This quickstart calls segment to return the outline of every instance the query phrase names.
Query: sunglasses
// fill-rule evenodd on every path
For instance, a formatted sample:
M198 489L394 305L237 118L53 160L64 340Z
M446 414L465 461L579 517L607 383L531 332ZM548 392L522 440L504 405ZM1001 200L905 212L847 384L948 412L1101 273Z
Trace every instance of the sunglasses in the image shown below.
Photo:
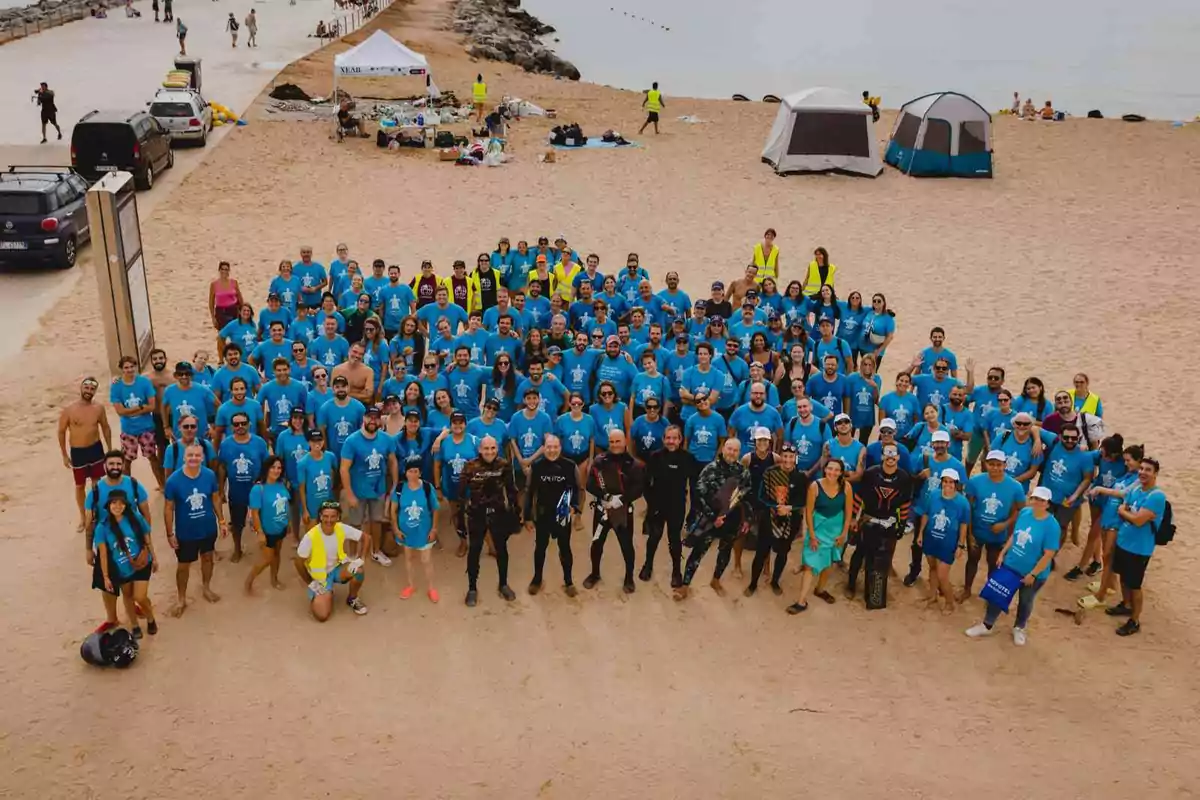
M195 430L198 426L195 424L185 424L180 426L182 430Z
M647 411L654 410L659 410L659 406L655 404L648 404L644 407Z
M987 380L992 381L998 381L1003 380L1001 376L997 374L990 374L987 376Z
M1063 436L1060 441L1067 442L1078 442L1080 437L1075 436Z
M934 369L936 371L948 371L949 368L946 366L935 366Z
M614 392L610 391L603 391L599 393L600 398L601 397L610 397L614 396Z
M1026 422L1016 422L1018 423L1014 423L1015 427L1030 427L1032 423Z
M236 421L231 424L235 427L247 427L249 423L245 421Z

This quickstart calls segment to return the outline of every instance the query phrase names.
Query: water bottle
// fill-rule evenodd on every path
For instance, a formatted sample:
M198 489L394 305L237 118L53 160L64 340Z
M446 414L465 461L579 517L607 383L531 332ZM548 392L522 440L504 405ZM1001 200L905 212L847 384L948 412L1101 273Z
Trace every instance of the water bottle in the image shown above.
M418 113L417 118L417 127L424 127L424 118L423 113Z

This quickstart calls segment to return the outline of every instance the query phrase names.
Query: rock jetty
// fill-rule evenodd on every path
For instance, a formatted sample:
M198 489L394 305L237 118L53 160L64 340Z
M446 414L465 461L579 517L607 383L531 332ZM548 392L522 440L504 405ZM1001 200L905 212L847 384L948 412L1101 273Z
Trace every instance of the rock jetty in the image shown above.
M107 0L40 0L39 2L21 7L0 9L0 43L44 30L68 22L88 17L92 8L111 8L118 4L115 0L111 3Z
M580 72L573 64L561 58L543 44L540 38L556 30L519 7L520 0L458 0L454 10L453 29L466 36L466 50L473 57L516 64L529 72L547 73L571 80L580 80Z

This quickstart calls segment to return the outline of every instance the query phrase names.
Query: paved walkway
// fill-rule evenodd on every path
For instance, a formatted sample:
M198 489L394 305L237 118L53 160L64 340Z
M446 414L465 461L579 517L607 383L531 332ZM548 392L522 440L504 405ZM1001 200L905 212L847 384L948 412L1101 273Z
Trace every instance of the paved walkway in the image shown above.
M84 19L0 47L0 105L9 112L0 116L0 169L11 164L68 164L71 129L80 116L93 109L136 109L146 106L178 52L173 24L154 23L149 1L136 4L144 17L128 20L121 9L112 9L107 19ZM248 106L284 66L318 48L322 42L309 36L318 20L334 18L334 4L325 0L298 0L295 6L282 0L175 0L175 14L188 25L188 54L201 57L204 96L240 112ZM78 267L68 272L0 273L0 292L23 335L0 339L0 362L20 352L26 337L36 329L38 319L69 291L84 270ZM177 150L176 167L163 175L151 192L139 194L139 207L144 218L202 161L204 150L186 148ZM42 80L55 90L64 141L40 145L39 111L29 98ZM239 48L233 49L223 25L231 10L241 24L252 6L259 18L259 47L247 49L245 25L239 32ZM217 129L219 136L208 143L212 148L229 129ZM81 253L80 266L90 260L90 248Z

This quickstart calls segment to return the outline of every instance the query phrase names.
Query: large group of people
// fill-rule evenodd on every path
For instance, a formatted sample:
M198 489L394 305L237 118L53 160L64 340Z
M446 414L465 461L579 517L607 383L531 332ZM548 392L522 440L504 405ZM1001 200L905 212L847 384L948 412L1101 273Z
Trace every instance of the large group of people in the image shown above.
M220 263L208 297L219 364L202 349L168 367L167 353L155 349L145 375L134 358L123 358L108 394L121 424L116 446L90 377L59 423L64 463L73 469L87 557L111 627L122 595L134 637L157 630L146 584L158 567L147 488L130 471L144 457L164 498L163 531L177 561L175 616L185 612L191 563L201 562L202 596L212 603L217 538L230 538L232 565L251 554L243 585L249 594L264 571L277 589L286 542L316 620L329 619L340 583L349 609L365 615L364 578L403 553L407 572L400 598L412 599L418 563L427 598L439 602L431 553L448 538L466 563L468 607L480 603L478 583L484 551L494 556L499 596L515 600L508 576L512 541L523 529L533 534L534 568L528 594L542 592L548 546L557 545L565 594L577 597L573 539L588 517L589 558L583 589L600 583L603 549L611 531L622 555L624 593L651 579L664 531L674 598L685 601L707 551L717 546L710 587L723 597L725 570L743 577L743 550L753 551L746 597L764 580L778 596L788 560L801 578L788 614L803 614L813 598L835 604L830 578L845 569L844 598L857 599L860 575L867 608L885 607L896 544L911 536L905 587L925 576L928 603L949 614L979 588L985 614L966 634L985 637L1014 602L1013 641L1023 646L1035 597L1056 567L1066 581L1095 577L1079 604L1123 619L1118 634L1139 632L1146 564L1173 530L1156 460L1104 428L1104 408L1084 373L1053 393L1035 376L1011 391L1002 365L983 369L952 351L944 328L932 327L929 346L907 359L892 352L898 319L883 293L842 292L843 277L822 247L785 282L775 231L767 230L740 274L693 299L672 270L657 285L635 252L613 271L559 237L500 242L469 266L459 259L443 274L425 260L412 276L378 258L364 270L342 243L326 267L308 245L281 262L260 308L244 295L228 261ZM1077 565L1055 564L1067 538L1083 548ZM641 569L635 535L637 506L644 506ZM964 582L953 586L950 566L965 561ZM885 388L883 361L896 365Z

